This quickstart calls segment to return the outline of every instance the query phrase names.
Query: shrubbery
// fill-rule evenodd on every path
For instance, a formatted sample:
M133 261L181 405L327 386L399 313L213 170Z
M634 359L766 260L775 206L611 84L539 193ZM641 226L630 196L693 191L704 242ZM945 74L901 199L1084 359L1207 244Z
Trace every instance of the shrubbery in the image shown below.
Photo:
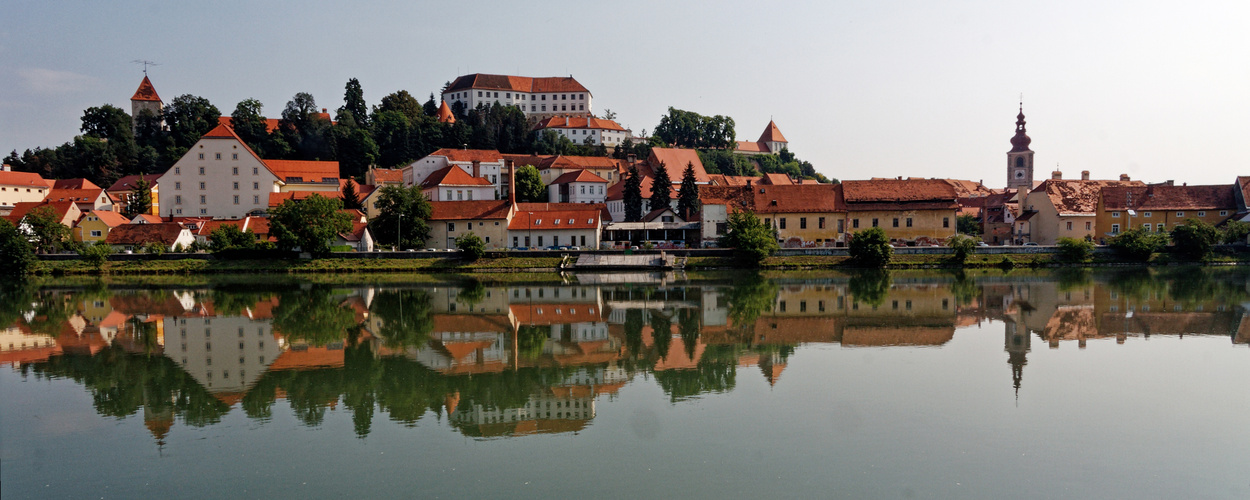
M1175 226L1170 235L1174 245L1173 251L1182 257L1194 260L1202 260L1209 256L1214 245L1221 240L1220 231L1210 224L1190 217L1183 225Z
M455 242L456 247L461 251L461 257L467 260L474 261L483 257L485 253L484 239L471 232L456 237Z
M112 246L101 241L94 244L84 244L78 251L79 255L83 258L84 261L99 269L107 260L109 255L113 253Z
M961 234L956 234L947 241L947 246L953 250L953 258L959 265L965 263L969 255L975 251L979 239Z
M1094 249L1094 243L1089 240L1066 237L1060 237L1057 242L1059 258L1069 262L1086 262L1092 257Z
M0 274L10 276L27 274L34 265L36 260L33 247L26 235L6 219L0 219Z
M728 232L720 237L719 245L724 248L733 248L736 260L741 264L754 267L761 262L779 248L774 231L752 212L748 211L740 211L730 215L727 222Z
M1132 260L1145 262L1149 260L1154 253L1160 250L1167 244L1168 238L1167 234L1148 231L1140 228L1135 228L1123 232L1112 238L1108 243L1121 257Z
M851 258L859 265L870 267L883 267L889 263L893 253L893 249L883 229L877 227L853 233L849 245L848 251Z

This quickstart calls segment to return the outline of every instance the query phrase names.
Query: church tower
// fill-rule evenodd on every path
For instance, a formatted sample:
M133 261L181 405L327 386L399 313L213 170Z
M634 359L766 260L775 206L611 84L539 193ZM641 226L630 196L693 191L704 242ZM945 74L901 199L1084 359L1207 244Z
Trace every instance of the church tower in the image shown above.
M155 117L160 117L163 108L163 104L147 76L145 71L145 75L139 87L131 99L131 105L132 127L138 128L138 120L142 112L146 111L151 113Z
M1026 193L1033 188L1034 152L1029 147L1031 140L1026 133L1024 116L1021 103L1020 111L1017 117L1015 134L1011 140L1012 148L1007 154L1008 158L1008 172L1007 189L1019 189L1021 193Z

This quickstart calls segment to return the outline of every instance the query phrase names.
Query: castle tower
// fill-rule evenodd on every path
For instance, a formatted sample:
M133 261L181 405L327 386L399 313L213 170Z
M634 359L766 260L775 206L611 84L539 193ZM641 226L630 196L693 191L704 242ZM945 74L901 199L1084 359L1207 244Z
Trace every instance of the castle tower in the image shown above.
M1019 189L1021 193L1027 193L1033 187L1034 153L1029 147L1031 140L1026 133L1025 120L1021 104L1020 111L1017 117L1015 134L1011 140L1013 148L1007 153L1008 159L1008 172L1007 189Z
M777 154L787 146L788 142L784 137L774 122L771 119L770 122L757 142L761 145L767 148L769 153Z
M150 81L145 72L145 75L139 87L131 99L131 104L132 126L138 128L138 120L141 114L146 111L155 117L160 117L163 108L163 104Z

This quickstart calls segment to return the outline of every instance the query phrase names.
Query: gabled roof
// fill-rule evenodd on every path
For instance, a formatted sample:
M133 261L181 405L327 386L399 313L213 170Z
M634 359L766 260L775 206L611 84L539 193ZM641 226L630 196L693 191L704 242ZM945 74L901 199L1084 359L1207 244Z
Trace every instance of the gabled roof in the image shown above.
M340 233L340 237L349 242L358 242L362 240L367 230L368 224L364 222L354 221L352 223L352 229L348 232Z
M247 144L235 133L231 127L223 123L218 123L220 124L200 138L202 139L229 139L237 141L243 148L246 152L259 162L268 170L271 175L277 176L268 165L265 160L261 159ZM192 154L192 151L188 150L187 155Z
M491 219L506 219L511 208L510 203L506 200L474 200L472 201L431 201L430 204L432 208L430 220L468 220Z
M767 173L762 175L759 182L760 184L771 185L792 185L796 184L787 174L781 173Z
M184 228L181 224L169 222L151 224L128 224L115 227L110 230L105 242L112 245L142 245L153 242L157 242L167 245L173 245Z
M372 174L375 182L380 183L403 183L403 169L370 168Z
M534 128L534 130L539 130L551 128L566 129L589 129L602 130L623 131L627 130L614 121L589 117L564 117L556 116L547 118L539 122Z
M263 161L279 180L286 182L317 183L326 182L326 179L333 179L336 183L339 178L339 162L335 161L278 160L267 159Z
M670 207L666 207L654 210L653 210L642 217L642 222L651 222L667 213L671 215L682 222L687 222Z
M147 76L145 75L140 85L131 99L133 101L153 101L160 102L161 100Z
M607 183L607 180L585 169L581 169L564 173L551 182L551 184L564 184L574 182L582 182Z
M1101 190L1104 210L1203 210L1238 210L1233 185L1170 186L1166 185L1151 185L1149 186L1118 186L1106 187Z
M490 186L493 184L489 180L481 177L474 177L456 165L451 165L435 171L428 176L422 184L422 187L427 189L442 186Z
M653 148L647 163L653 169L663 163L668 171L670 179L677 185L681 182L684 170L688 164L692 164L697 184L711 182L696 150L691 149L669 148Z
M275 118L265 118L266 132L271 133L278 129L280 125L280 120ZM219 125L225 125L232 128L233 126L231 116L219 116Z
M121 225L128 224L131 221L119 213L110 211L92 210L88 213L94 216L111 228Z
M528 210L519 206L508 226L509 230L541 229L546 230L575 229L598 229L601 219L601 204L551 204L564 206L587 207L582 209L572 208L554 207L546 210ZM543 205L541 204L525 204L529 205Z
M842 182L844 195L846 203L889 203L927 201L949 201L953 203L957 197L956 190L952 185L941 179L878 179Z
M749 184L758 183L762 178L758 176L735 176L719 174L708 174L712 185L719 186L744 186Z
M843 184L820 184L818 185L770 185L741 188L750 190L750 199L755 213L817 213L844 212L848 209L843 201Z
M1103 188L1124 186L1125 187L1136 186L1145 187L1144 183L1140 181L1079 180L1065 180L1047 179L1032 192L1042 192L1047 196L1059 215L1093 215L1097 208L1097 204Z
M18 186L40 188L45 188L49 187L46 181L39 174L31 172L0 171L0 185L11 186Z
M767 142L775 142L788 143L788 142L781 133L779 129L771 119L768 125L760 137L758 142L762 143Z
M523 92L590 92L572 77L525 77L501 75L479 74L469 74L457 78L443 93L471 89L509 90Z
M97 190L101 189L99 186L84 178L75 178L71 179L64 179L54 180L51 187L54 189L76 190L83 189L92 189Z
M310 197L316 195L329 199L342 199L342 191L320 191L294 190L296 191L278 192L273 192L269 193L269 198L268 207L276 207L288 200L299 201ZM364 195L359 197L363 199Z
M941 179L954 187L958 197L982 197L994 194L993 190L986 187L980 182L968 180L950 179Z
M542 325L565 324L603 321L603 311L594 303L583 303L571 302L569 303L509 304L509 309L520 325Z
M162 221L161 217L156 215L150 214L139 214L132 218L130 223L158 223Z
M442 123L453 124L455 123L456 119L450 108L444 100L439 107L438 114L438 121Z
M503 156L496 150L459 149L441 148L426 156L443 156L452 162L466 162L478 161L482 163L490 163L501 162Z
M50 190L45 198L45 201L53 202L68 201L72 201L80 203L94 203L101 195L104 191L98 187L93 189L55 189Z
M162 174L145 174L143 175L128 175L119 179L106 190L112 192L123 191L130 191L141 177L154 187Z
M72 201L65 201L57 202L44 200L40 202L20 202L15 204L10 214L5 217L16 225L30 212L41 207L46 206L52 207L54 213L59 221L65 221L69 213L73 210L77 208L76 203Z

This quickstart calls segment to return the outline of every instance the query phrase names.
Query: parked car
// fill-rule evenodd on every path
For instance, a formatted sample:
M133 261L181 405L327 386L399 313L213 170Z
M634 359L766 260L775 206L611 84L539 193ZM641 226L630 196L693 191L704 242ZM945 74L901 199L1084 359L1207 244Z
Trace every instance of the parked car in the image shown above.
M1022 246L1039 246L1038 243L1034 242L1027 242Z

